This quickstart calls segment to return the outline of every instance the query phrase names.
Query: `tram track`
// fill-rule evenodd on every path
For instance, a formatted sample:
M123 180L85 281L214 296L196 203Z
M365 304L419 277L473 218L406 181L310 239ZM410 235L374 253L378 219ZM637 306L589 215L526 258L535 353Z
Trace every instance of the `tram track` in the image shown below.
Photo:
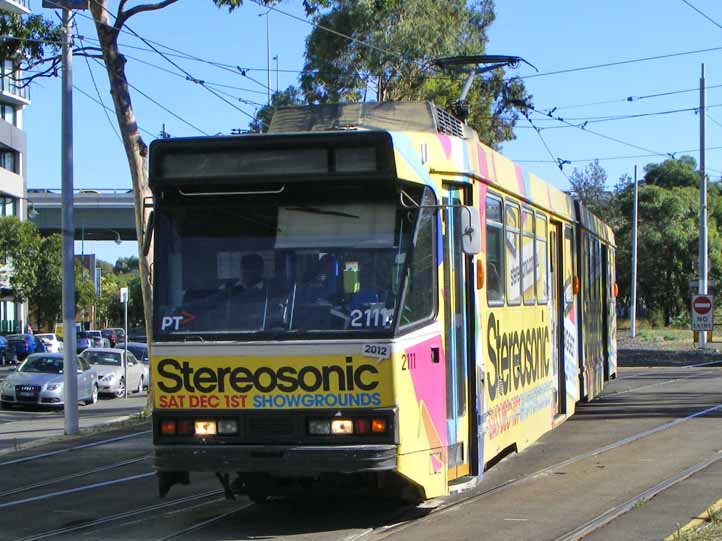
M409 519L402 519L393 524L372 529L358 537L368 541L388 538L428 517L453 512L461 507L520 486L563 471L571 466L625 446L676 427L684 423L715 412L722 411L722 402L686 416L631 435L616 441L579 454L526 475L508 480L479 492L457 497L447 501L442 501L436 506L433 502L428 505L432 510L422 517L418 517L418 508L408 509ZM635 506L678 484L722 459L722 450L713 456L709 457L674 475L597 516L560 537L557 541L569 541L579 539L600 528L631 509Z
M0 462L0 468L29 462L75 451L97 447L118 442L152 433L151 429L142 431L91 442L84 444L72 446L36 454L28 456Z
M148 459L152 455L144 455L144 456L114 463L109 465L59 477L49 480L35 483L6 491L0 493L0 498L5 498L33 490L50 486L67 481L131 465L142 462Z
M16 539L15 541L35 541L64 535L99 526L103 526L117 521L136 517L188 503L192 503L217 496L223 495L223 490L219 489L164 502L142 507L138 509L114 514L103 517L81 524L49 530L24 537ZM223 498L211 500L207 504L215 503Z
M716 455L705 459L673 476L666 479L620 504L609 509L571 531L559 537L554 541L577 541L607 525L617 518L633 509L640 504L645 503L661 493L678 485L692 476L708 468L722 459L722 451L718 451Z

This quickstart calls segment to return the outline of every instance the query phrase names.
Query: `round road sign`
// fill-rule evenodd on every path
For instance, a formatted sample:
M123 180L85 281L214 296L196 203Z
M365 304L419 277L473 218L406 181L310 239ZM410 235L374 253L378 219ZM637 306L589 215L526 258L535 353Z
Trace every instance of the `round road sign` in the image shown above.
M698 314L703 315L709 313L712 307L712 303L709 297L699 296L694 299L693 304L693 311Z

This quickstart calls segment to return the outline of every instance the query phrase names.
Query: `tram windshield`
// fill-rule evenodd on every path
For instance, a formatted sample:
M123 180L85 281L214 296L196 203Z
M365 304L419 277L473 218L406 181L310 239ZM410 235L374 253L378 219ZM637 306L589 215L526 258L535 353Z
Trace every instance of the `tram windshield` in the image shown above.
M328 193L296 190L283 195L261 197L189 198L159 208L156 230L157 256L154 288L156 297L155 334L159 337L236 334L279 337L304 333L350 332L355 333L383 332L392 330L412 247L419 211L400 207L390 194L378 197ZM430 271L417 278L419 286L431 289Z

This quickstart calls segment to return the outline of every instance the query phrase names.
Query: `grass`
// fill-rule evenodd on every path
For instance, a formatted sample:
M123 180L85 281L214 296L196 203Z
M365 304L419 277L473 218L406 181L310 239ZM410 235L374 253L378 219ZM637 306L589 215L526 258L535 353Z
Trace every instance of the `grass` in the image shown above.
M707 510L707 516L704 522L697 526L692 528L682 530L677 532L668 538L674 541L718 541L722 539L722 510L711 508Z

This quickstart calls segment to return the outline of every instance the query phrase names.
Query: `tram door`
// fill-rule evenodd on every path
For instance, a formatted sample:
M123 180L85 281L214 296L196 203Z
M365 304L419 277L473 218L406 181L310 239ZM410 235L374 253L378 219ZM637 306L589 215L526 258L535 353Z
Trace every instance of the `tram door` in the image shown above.
M461 247L461 205L465 204L465 191L462 186L445 185L443 192L443 203L445 207L442 211L444 260L443 269L444 348L446 359L446 406L449 480L470 474L470 463L468 407L469 395L467 385L467 371L469 355L468 318L468 310L470 306L467 279L469 272L467 261Z
M564 283L563 256L562 229L561 224L552 221L550 232L549 253L550 269L552 337L552 360L554 376L554 399L553 404L555 416L565 413L565 396L564 347Z

